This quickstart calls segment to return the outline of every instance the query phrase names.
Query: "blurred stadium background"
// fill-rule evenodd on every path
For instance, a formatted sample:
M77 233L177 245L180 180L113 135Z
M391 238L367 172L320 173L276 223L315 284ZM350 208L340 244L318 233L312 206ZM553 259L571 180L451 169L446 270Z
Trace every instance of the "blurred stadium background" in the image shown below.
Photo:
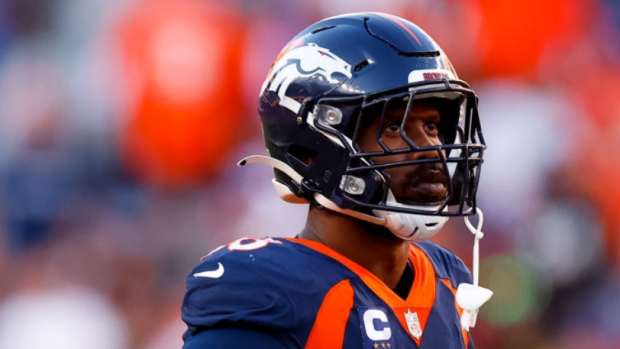
M264 153L256 109L258 89L272 61L289 38L316 20L339 13L372 10L391 12L416 22L441 44L462 77L477 90L488 147L478 201L485 214L481 283L495 291L495 297L483 308L474 335L479 348L601 348L620 348L620 137L620 1L614 0L405 0L0 0L0 349L157 349L180 348L184 326L179 318L184 279L191 266L214 247L243 236L293 236L303 226L306 207L282 203L270 186L271 171L261 166L239 169L234 164L244 155ZM471 266L472 237L460 219L453 219L436 240L454 250Z

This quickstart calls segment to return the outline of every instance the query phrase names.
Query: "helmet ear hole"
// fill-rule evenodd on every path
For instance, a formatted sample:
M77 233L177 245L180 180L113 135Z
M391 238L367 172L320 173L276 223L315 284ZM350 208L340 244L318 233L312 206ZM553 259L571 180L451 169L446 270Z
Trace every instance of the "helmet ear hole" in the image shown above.
M311 164L317 155L317 151L302 146L296 145L292 145L288 147L287 152L289 156L297 160L307 166Z

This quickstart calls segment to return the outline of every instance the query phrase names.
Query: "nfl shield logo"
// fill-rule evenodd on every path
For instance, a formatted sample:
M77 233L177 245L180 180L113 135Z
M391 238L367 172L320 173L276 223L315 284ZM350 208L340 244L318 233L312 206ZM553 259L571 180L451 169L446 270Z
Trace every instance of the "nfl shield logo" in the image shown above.
M408 329L411 335L417 339L419 339L422 334L422 331L420 322L418 317L417 312L411 313L412 312L408 309L407 313L404 314Z

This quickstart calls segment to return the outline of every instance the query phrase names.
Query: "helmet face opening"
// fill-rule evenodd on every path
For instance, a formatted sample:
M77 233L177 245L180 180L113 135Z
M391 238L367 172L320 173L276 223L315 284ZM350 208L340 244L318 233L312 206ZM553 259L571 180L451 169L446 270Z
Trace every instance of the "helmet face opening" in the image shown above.
M349 157L343 180L338 189L345 207L366 210L381 210L416 214L452 216L470 213L475 206L475 195L485 146L476 109L476 96L465 84L445 82L434 86L414 85L366 97L358 108L345 108L356 111L357 115L347 117L334 106L342 103L339 98L325 98L319 101L314 111L314 120L318 130L339 139L341 144L349 150ZM335 118L354 120L353 125L338 125L340 130L329 124L330 115L339 115ZM392 205L393 199L400 204Z
M339 207L365 213L380 211L446 216L474 214L476 205L475 197L485 146L477 110L477 97L465 82L459 80L450 62L439 46L427 34L414 24L398 17L372 13L360 13L329 18L312 25L293 38L276 59L261 89L259 107L266 147L270 156L283 162L304 179L299 183L281 171L275 170L277 180L296 195L314 204L313 193L319 193Z

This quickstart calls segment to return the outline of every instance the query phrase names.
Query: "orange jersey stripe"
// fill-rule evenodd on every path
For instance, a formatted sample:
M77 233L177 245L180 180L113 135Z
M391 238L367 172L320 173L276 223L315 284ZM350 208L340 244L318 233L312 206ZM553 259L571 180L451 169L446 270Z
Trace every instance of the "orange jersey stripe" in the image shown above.
M391 305L401 324L419 347L421 344L421 337L415 337L411 332L405 318L405 313L412 312L417 313L421 329L423 334L431 310L434 304L436 296L436 274L433 266L430 260L422 249L415 245L411 244L409 255L409 260L413 267L415 275L412 287L406 301L406 306L398 307Z
M340 262L361 278L364 283L380 298L393 309L401 325L407 332L411 334L406 321L405 313L412 312L416 312L418 316L422 332L423 332L429 315L435 301L436 293L436 276L434 268L431 262L422 249L412 244L410 250L408 258L412 265L415 275L413 284L406 301L401 298L391 289L376 276L358 264L326 246L317 242L303 239L287 238L287 240L304 245L314 250L330 257ZM420 346L421 337L417 338L412 335L412 339Z
M329 291L319 309L317 316L305 347L307 349L315 349L342 348L344 340L345 330L354 302L354 292L349 280L342 280Z

